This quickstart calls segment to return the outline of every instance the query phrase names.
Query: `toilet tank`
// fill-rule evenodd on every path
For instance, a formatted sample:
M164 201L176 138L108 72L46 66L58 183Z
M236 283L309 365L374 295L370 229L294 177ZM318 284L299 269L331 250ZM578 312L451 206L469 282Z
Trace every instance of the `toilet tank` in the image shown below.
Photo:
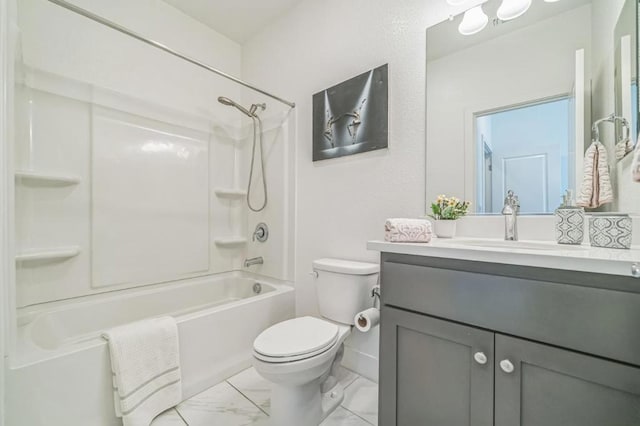
M327 319L341 323L352 325L356 314L363 310L373 307L374 301L371 290L378 284L379 264L326 258L313 261L313 268L316 278L316 289L320 314Z

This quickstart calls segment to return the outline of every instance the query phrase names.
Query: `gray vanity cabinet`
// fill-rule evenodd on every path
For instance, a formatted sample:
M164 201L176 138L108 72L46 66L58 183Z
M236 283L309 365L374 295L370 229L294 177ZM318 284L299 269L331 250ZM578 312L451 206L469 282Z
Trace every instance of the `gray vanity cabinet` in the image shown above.
M495 426L640 426L640 369L633 367L569 351L497 334L495 341L496 372L495 377ZM500 365L501 361L508 363L506 373Z
M494 337L492 333L413 313L385 307L382 313L385 319L382 325L381 333L385 340L381 347L386 364L393 363L396 367L390 376L380 378L381 399L387 403L381 407L379 425L388 426L446 425L451 426L489 426L493 424L493 353ZM480 363L474 360L474 355L479 359Z
M380 355L380 387L379 426L640 426L640 283L632 278L568 272L383 253Z

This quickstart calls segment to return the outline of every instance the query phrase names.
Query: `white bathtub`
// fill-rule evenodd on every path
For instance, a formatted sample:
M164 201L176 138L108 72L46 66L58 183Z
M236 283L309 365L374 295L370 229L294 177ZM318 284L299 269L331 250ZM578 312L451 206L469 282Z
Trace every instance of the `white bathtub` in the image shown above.
M153 316L173 315L178 323L184 399L189 398L250 365L253 339L266 327L294 316L294 289L286 283L241 273L231 273L145 289L95 297L90 300L50 304L46 307L26 310L20 314L15 354L7 371L7 426L114 426L122 424L114 415L109 356L106 344L100 337L100 332L110 327ZM261 291L254 293L255 283L260 283Z

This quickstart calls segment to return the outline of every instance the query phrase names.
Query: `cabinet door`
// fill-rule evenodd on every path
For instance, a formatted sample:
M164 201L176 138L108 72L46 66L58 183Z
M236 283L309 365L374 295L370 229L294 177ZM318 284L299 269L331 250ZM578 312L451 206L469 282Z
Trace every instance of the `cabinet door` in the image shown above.
M590 356L496 334L495 347L496 358L495 387L495 426L640 426L640 369Z
M384 306L381 315L380 368L380 426L491 426L493 422L493 355L494 333Z

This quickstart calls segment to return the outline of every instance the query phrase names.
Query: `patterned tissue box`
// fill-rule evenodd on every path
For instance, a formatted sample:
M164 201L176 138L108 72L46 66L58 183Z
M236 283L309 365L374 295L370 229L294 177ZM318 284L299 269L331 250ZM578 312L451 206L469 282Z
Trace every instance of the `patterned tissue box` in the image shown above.
M589 234L591 246L600 247L622 249L630 249L632 240L632 221L628 214L593 214L589 220Z

